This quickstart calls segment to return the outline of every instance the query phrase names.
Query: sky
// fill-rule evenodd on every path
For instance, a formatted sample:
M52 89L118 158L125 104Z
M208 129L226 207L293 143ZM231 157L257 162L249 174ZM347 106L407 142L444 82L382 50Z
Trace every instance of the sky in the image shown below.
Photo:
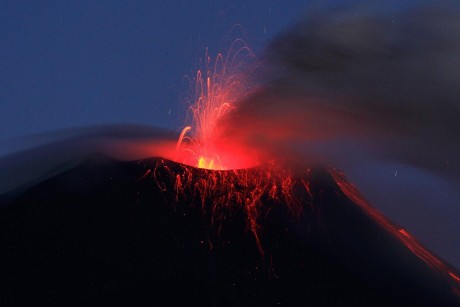
M117 123L147 124L175 130L184 123L185 109L183 98L185 87L184 76L194 74L207 47L211 56L230 46L228 37L242 37L253 50L258 51L277 33L300 18L308 6L308 1L280 0L228 1L190 1L186 0L160 1L15 1L0 1L0 139L70 127Z

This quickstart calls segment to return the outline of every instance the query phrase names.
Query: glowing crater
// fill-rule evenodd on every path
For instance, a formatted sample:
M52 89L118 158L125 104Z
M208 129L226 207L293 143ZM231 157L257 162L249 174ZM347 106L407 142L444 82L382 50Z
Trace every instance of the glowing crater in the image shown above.
M258 165L257 156L254 151L239 144L229 144L229 141L224 140L225 128L220 125L222 119L235 109L235 104L249 93L248 85L247 60L254 57L250 49L240 40L236 40L226 55L218 54L213 62L206 52L203 70L198 70L195 79L195 86L192 90L194 95L188 109L188 125L181 131L176 147L176 156L175 161L188 165L204 169L219 170L242 169Z

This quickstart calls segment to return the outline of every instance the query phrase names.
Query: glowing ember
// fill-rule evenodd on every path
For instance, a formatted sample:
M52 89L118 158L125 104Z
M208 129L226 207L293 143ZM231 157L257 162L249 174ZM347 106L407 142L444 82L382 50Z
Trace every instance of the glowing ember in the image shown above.
M260 215L265 210L263 201L283 202L292 213L299 214L301 205L290 196L293 185L290 172L275 171L275 162L267 163L257 169L249 169L259 164L255 152L238 144L229 144L222 139L222 132L219 123L226 115L236 107L235 103L243 98L248 92L247 70L241 66L254 57L249 48L240 40L236 40L226 57L219 53L214 62L206 53L204 71L199 70L196 75L193 103L188 107L189 125L184 127L177 141L175 161L184 164L174 171L163 162L155 168L154 175L158 184L163 185L165 181L173 180L172 184L175 188L175 204L200 199L203 213L210 216L211 223L219 228L231 211L242 210L246 216L247 228L253 235L260 253L263 257L264 251L259 237L260 225ZM198 172L193 167L204 169ZM164 191L166 186L159 186Z
M202 156L200 156L198 160L198 168L213 169L214 169L215 165L217 165L214 161L214 159L208 159ZM223 166L219 165L220 166L216 166L216 168L221 169L225 169Z
M243 73L242 64L254 56L248 47L240 40L236 40L229 52L225 57L220 53L213 62L206 52L204 70L199 70L196 75L193 103L189 107L188 114L191 124L185 127L181 132L176 149L176 161L200 168L219 170L248 168L257 164L254 153L247 149L235 144L228 144L221 139L222 132L219 126L219 121L235 107L235 103L248 93L247 73ZM238 49L236 45L242 45Z
M152 173L160 189L165 192L165 199L174 207L198 202L203 215L209 217L211 224L217 229L222 229L225 222L231 219L231 216L237 212L243 212L245 216L247 229L252 233L258 249L262 257L265 255L260 236L261 227L260 223L265 213L269 211L270 204L284 208L290 214L297 217L302 213L302 204L300 200L310 198L305 193L305 189L298 189L298 182L293 181L290 171L282 171L272 162L256 168L225 171L221 171L206 169L199 170L193 167L161 161L156 166ZM174 193L167 188L174 185Z

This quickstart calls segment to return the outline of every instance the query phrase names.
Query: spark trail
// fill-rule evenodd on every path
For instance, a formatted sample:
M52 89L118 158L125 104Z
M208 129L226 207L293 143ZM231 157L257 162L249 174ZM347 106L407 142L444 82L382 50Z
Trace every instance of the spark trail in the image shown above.
M222 138L223 132L219 123L224 117L236 107L236 103L245 97L250 93L247 68L251 65L244 65L248 62L255 61L255 56L242 40L235 40L225 57L221 52L213 61L206 50L203 68L196 73L194 90L192 90L194 98L188 109L187 121L190 122L181 132L176 149L176 161L201 168L218 170L247 168L257 164L256 155L247 148L225 142Z

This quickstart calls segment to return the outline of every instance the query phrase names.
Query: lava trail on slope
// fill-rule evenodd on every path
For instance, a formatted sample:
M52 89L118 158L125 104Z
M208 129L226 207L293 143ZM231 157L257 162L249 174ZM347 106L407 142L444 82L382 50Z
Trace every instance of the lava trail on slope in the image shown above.
M304 169L293 174L270 165L248 169L225 171L200 169L159 158L127 162L121 162L99 155L94 155L79 166L48 179L11 198L3 197L0 212L0 260L3 295L0 299L4 305L244 305L406 305L454 305L460 303L458 272L431 254L406 232L389 221L368 204L339 172L319 166Z

